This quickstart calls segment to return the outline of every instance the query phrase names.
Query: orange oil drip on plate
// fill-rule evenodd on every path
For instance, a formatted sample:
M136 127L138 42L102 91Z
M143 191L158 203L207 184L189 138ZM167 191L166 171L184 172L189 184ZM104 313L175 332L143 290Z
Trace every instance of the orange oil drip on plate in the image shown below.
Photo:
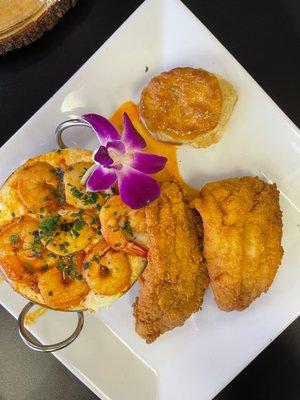
M25 320L25 325L29 326L34 324L38 321L36 320L41 317L41 316L48 310L42 307L38 307L36 310L31 312L26 315Z
M137 130L145 140L147 145L145 149L146 152L152 153L164 156L168 159L166 166L162 171L153 176L159 181L166 181L175 178L182 188L187 196L193 196L198 192L186 184L182 178L178 167L177 150L179 145L163 142L158 140L153 137L140 121L138 105L130 101L129 101L122 104L115 112L110 119L113 125L120 131L122 131L123 125L123 114L126 112Z

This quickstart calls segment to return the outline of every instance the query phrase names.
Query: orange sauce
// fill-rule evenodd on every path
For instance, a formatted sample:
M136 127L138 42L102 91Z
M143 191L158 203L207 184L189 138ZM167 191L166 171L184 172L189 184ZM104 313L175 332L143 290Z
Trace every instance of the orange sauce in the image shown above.
M178 167L177 150L180 145L160 141L154 138L153 137L140 121L138 105L130 101L128 101L121 105L115 112L110 119L113 125L121 132L123 128L123 115L125 111L131 120L136 129L145 140L147 145L145 149L146 152L157 154L166 157L168 160L164 169L153 176L159 181L165 181L175 178L184 191L186 196L193 196L198 192L186 184L182 178Z
M25 325L29 326L34 324L36 323L38 318L42 316L42 315L48 310L42 307L38 307L36 310L31 312L26 315L25 320Z
M139 114L138 106L132 102L128 101L120 106L113 115L110 120L117 128L121 131L123 127L123 115L125 111L131 120L136 129L146 141L147 145L145 149L146 152L157 154L167 157L168 159L165 169L154 176L160 181L168 180L172 177L182 181L178 167L177 156L177 151L178 145L167 143L162 142L154 139L148 131L140 121Z

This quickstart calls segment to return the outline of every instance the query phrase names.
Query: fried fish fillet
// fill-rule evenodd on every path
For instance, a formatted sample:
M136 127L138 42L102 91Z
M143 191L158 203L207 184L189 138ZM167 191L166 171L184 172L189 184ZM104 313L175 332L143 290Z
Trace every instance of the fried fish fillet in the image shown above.
M146 219L150 241L150 247L148 255L148 265L140 280L140 292L134 306L134 313L136 320L136 332L149 343L154 341L161 334L183 324L190 315L199 310L202 303L205 290L208 285L208 278L201 252L201 239L199 235L199 216L186 206L182 199L182 194L177 184L168 182L162 185L160 198L146 207Z
M204 229L204 254L215 299L220 309L225 311L242 310L249 306L255 299L268 290L273 281L282 259L283 251L281 244L282 232L282 215L279 204L279 193L275 184L271 185L261 180L257 177L244 177L224 180L206 184L200 192L200 198L195 199L192 203L202 217Z

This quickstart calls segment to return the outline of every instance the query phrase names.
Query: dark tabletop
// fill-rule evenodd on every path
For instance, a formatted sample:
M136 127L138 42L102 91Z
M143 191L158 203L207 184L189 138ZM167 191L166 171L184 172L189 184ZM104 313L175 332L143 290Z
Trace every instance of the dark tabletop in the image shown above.
M103 43L142 2L141 0L79 0L78 5L67 14L56 27L32 45L0 57L0 140L2 144L38 110L62 85ZM300 26L300 0L184 0L184 2L226 47L291 119L298 126L300 121L299 106L299 75L300 67L299 58ZM16 332L16 321L0 306L0 400L46 400L50 399L79 400L97 399L96 397L70 373L51 355L33 353L20 342ZM298 319L265 350L232 382L217 396L215 400L260 400L296 400L300 399L300 320Z

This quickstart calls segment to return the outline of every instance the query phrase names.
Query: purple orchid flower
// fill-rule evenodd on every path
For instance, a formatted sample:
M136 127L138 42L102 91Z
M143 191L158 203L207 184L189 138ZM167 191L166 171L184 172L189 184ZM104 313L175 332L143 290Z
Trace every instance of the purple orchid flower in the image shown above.
M121 136L115 127L105 118L96 114L86 114L82 116L83 120L89 123L99 139L100 145L99 149L95 151L93 157L95 164L90 168L85 176L87 190L93 192L98 192L108 189L118 181L119 192L123 202L133 209L142 208L160 196L160 189L157 181L148 175L154 174L162 170L167 162L167 158L154 154L147 153L140 151L146 147L146 142L136 130L127 114L124 112L124 128Z

